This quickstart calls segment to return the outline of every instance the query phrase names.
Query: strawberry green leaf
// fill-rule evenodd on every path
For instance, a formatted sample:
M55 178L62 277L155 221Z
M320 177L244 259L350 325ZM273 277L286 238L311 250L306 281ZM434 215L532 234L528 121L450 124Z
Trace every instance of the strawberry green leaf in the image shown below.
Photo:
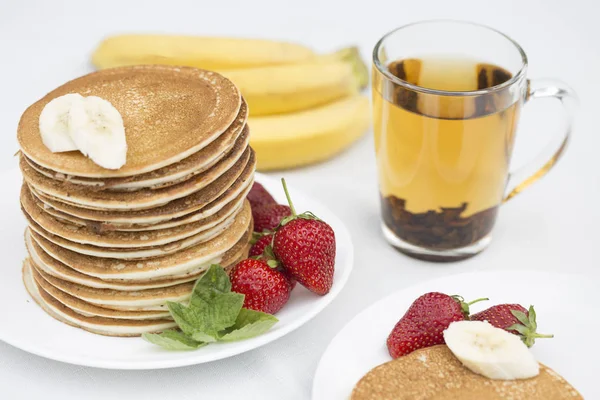
M517 318L519 322L526 326L530 325L529 324L529 319L525 313L521 311L517 310L511 310L512 315L516 318Z
M536 313L534 308L531 304L528 311L528 318L529 324L532 330L535 331L537 330Z
M276 259L275 255L273 251L273 247L270 245L269 245L265 247L264 251L264 255L270 259Z
M206 343L194 340L183 333L184 332L173 330L168 330L159 334L145 333L142 335L143 339L149 342L160 346L168 350L195 350L208 344Z
M278 322L278 319L272 315L258 311L242 308L234 325L223 332L218 340L223 341L236 341L251 338L262 334L269 330L274 324Z

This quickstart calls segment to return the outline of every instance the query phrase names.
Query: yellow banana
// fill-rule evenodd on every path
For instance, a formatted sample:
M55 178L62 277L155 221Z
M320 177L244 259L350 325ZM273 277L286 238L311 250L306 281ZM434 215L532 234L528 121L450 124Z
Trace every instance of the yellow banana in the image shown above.
M249 118L248 122L250 129L250 143L256 152L259 170L268 170L292 168L325 160L342 151L364 134L370 125L370 104L368 99L361 95L354 95L320 107L295 113Z
M96 68L101 69L127 65L156 64L191 66L211 70L221 70L303 62L311 60L317 55L309 48L301 45L270 40L231 38L162 35L119 35L104 39L93 53L92 62Z
M342 61L333 60L317 62L225 71L219 71L234 82L240 90L248 104L251 116L257 116L292 112L312 108L348 96L356 94L359 89L359 82L350 63Z

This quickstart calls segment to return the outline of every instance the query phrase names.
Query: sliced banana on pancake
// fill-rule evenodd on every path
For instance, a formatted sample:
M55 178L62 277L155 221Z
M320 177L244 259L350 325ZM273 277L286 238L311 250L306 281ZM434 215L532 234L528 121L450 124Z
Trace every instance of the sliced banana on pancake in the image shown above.
M467 368L476 373L492 379L505 380L526 379L539 375L539 365L530 351L518 336L483 321L458 321L451 324L443 333L446 344L452 352Z
M69 113L69 135L81 153L89 158L101 167L114 170L121 168L126 163L127 147L124 122L120 113L109 101L97 96L83 97L83 101L77 101L72 104Z
M77 146L70 135L72 120L72 112L75 106L83 104L83 96L77 93L71 93L56 98L47 103L40 113L39 122L39 131L44 145L53 153L78 150Z

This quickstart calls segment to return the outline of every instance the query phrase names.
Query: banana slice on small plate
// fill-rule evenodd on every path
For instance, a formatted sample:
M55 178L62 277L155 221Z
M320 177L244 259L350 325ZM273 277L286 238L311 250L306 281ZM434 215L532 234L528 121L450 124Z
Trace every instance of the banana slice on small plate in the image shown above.
M493 326L487 322L477 321L459 321L451 324L443 333L446 344L451 351L462 363L466 367L476 373L492 379L506 380L525 379L539 375L539 365L533 355L519 337L504 330Z

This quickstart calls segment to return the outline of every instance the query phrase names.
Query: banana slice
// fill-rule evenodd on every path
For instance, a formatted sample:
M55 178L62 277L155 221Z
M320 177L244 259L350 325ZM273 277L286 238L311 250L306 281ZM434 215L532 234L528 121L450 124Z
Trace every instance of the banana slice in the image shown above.
M446 344L455 356L470 370L491 379L503 380L526 379L539 375L539 365L529 350L519 337L504 330L493 326L487 322L477 321L459 321L451 324L443 333Z
M70 113L74 104L82 104L84 98L80 94L74 93L61 96L52 100L45 106L40 114L39 121L39 128L44 145L52 152L63 152L77 150L77 147L70 136Z
M108 169L118 169L124 165L126 160L127 147L123 120L121 115L111 103L97 96L89 96L78 102L73 103L69 114L70 136L79 151L88 157L97 164Z

